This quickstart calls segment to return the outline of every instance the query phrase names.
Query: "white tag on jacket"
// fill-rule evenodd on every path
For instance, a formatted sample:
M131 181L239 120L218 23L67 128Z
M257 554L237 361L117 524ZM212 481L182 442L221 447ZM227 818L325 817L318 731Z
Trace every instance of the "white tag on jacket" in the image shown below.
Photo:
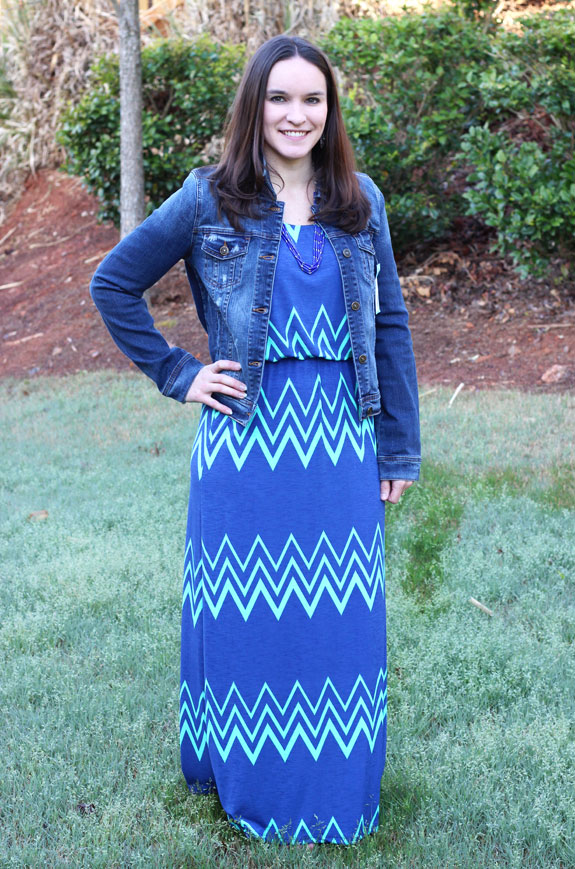
M378 276L381 268L379 262L376 265L376 272L374 284L375 284L374 289L375 314L378 314L380 311L379 292L378 285Z

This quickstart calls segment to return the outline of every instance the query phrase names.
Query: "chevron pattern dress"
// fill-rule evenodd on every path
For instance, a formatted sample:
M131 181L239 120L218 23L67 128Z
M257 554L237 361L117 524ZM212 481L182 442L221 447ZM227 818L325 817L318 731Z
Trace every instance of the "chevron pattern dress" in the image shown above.
M312 275L304 273L283 240L277 264L261 394L254 414L245 428L204 405L192 450L182 618L180 735L182 768L190 791L216 790L230 823L246 835L289 843L318 842L351 843L377 829L381 778L385 759L387 694L384 563L384 505L380 500L373 419L360 420L341 279L335 254L327 240L320 268ZM303 259L311 262L313 226L288 228Z

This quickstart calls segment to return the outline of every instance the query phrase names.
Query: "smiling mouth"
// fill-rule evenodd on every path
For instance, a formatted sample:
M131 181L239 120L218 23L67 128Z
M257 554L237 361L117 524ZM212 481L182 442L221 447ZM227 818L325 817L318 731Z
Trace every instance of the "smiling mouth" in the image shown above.
M293 139L299 139L303 138L307 135L309 131L294 131L284 130L280 131L283 135Z

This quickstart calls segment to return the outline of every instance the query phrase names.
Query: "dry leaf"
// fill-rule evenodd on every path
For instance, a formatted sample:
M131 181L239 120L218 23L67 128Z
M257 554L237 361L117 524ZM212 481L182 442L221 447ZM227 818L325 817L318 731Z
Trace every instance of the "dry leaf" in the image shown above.
M34 521L43 520L47 519L49 514L47 510L43 509L43 510L34 511L29 514L27 518Z
M567 366L556 364L546 370L541 377L541 380L546 383L556 383L564 380L568 376L569 370Z
M430 283L417 283L415 286L416 293L423 298L429 298L431 292Z
M399 278L403 296L406 297L413 289L421 298L429 298L431 294L431 288L433 284L433 279L430 275L414 274Z

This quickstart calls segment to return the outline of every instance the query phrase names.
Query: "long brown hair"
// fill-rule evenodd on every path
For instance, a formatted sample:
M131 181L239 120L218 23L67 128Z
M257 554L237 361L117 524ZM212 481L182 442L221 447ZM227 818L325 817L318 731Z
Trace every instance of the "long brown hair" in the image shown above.
M218 206L236 229L241 229L241 216L259 218L258 199L271 193L265 183L263 155L263 109L270 70L279 61L298 56L316 66L324 75L327 86L327 117L323 134L323 147L318 141L311 153L316 184L321 194L319 210L314 218L336 226L352 234L365 229L371 210L369 200L361 189L355 172L356 166L352 147L345 129L339 102L334 72L327 57L321 50L299 37L277 36L266 42L255 52L245 70L232 106L226 129L223 156L211 176L214 191L218 198Z

